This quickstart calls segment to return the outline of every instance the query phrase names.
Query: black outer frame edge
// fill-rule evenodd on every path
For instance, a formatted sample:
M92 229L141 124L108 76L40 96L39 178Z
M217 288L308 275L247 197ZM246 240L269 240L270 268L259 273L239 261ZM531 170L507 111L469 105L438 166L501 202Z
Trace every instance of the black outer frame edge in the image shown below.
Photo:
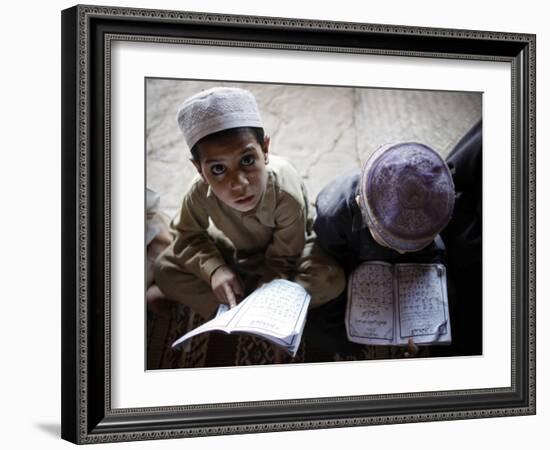
M110 405L106 405L106 355L105 344L106 302L105 245L106 239L105 219L110 212L106 210L105 187L106 164L105 157L105 101L104 34L95 32L93 21L89 21L89 44L88 96L90 121L88 125L89 135L88 145L89 171L90 182L88 188L90 215L89 246L88 307L88 334L90 345L88 353L87 427L89 434L103 418Z
M525 58L533 63L526 65L525 75L528 82L524 92L528 100L525 107L525 118L523 126L526 131L524 142L524 147L533 170L527 167L525 172L528 179L525 187L524 196L527 207L525 213L529 219L525 233L526 247L525 257L528 262L525 272L526 282L524 293L524 298L533 300L531 305L525 304L526 317L531 320L529 336L525 345L526 358L528 362L529 345L531 345L532 354L536 355L536 222L536 102L536 35L532 35L531 40L525 52ZM536 357L532 361L531 371L532 375L532 388L529 401L531 409L531 414L536 414ZM526 364L526 377L529 376L528 364ZM534 210L529 210L529 204ZM528 388L526 388L527 395L529 395ZM531 153L530 142L533 150ZM532 187L530 192L530 182Z
M78 315L77 256L77 169L78 136L77 131L77 60L77 19L77 7L62 11L61 18L61 151L61 294L62 307L61 314L61 437L74 443L78 442L78 401L77 397L78 387L78 343L77 320Z
M525 360L528 350L526 346L527 342L523 337L525 330L523 321L526 316L525 310L528 305L524 301L523 293L527 278L525 272L528 265L524 263L525 253L528 247L528 240L525 214L528 203L523 194L516 192L516 196L512 200L515 204L516 234L515 251L516 257L516 296L517 302L515 310L517 328L514 337L517 344L516 349L516 360L511 363L516 376L516 388L522 397L526 397L527 389L527 381L528 374L521 370L521 362ZM516 188L521 192L526 187L528 179L526 172L528 170L527 157L528 146L525 146L525 124L522 120L528 97L525 88L528 63L524 49L516 57L514 63L517 67L515 84L516 100L516 109L511 118L516 124L515 146L519 150L511 157L516 161L515 172L511 174L516 179Z
M525 45L514 60L517 67L516 89L517 95L514 121L517 125L515 146L518 150L514 156L517 164L515 176L517 180L516 211L517 240L516 245L517 276L516 297L517 326L515 339L517 343L516 376L518 389L534 415L536 410L535 404L536 400L535 391L529 399L529 350L530 340L529 336L530 298L530 287L529 283L531 266L529 242L530 234L530 226L536 225L530 223L530 192L529 188L530 178L530 116L535 122L535 95L530 96L531 83L535 78L534 58L535 54L535 36L532 36L531 42ZM533 57L533 67L530 67L530 57Z
M479 54L485 56L515 57L525 45L525 41L513 39L505 40L473 38L458 36L432 36L408 34L398 34L394 32L317 29L294 28L269 24L216 23L198 24L192 22L158 21L152 19L146 22L134 17L111 17L97 16L90 19L96 28L115 33L120 32L129 34L176 38L203 38L224 41L238 41L277 44L311 45L322 47L343 47L360 49L365 48L388 51L408 51L442 53L461 55ZM380 28L392 29L392 26L384 26ZM250 36L250 29L254 29L254 35ZM398 27L404 29L411 29L415 27Z
M346 400L317 404L293 404L290 411L287 405L247 406L233 407L229 411L221 408L209 408L179 412L148 412L111 415L101 420L91 434L126 433L144 431L164 431L174 429L194 429L204 427L215 427L272 424L283 422L301 422L350 418L365 418L379 416L400 416L437 413L448 413L460 411L487 411L493 409L504 409L508 407L517 407L523 400L521 393L510 392L498 394L482 394L476 397L475 401L449 396L436 395L422 398L410 399Z
M475 405L482 410L497 408L528 408L528 340L523 338L525 330L522 320L528 313L528 304L519 302L517 312L520 325L516 331L518 346L516 369L517 381L514 392L475 395L476 401L441 395L417 399L411 407L411 399L378 402L354 400L316 404L293 405L291 415L286 405L234 407L229 411L219 408L177 412L152 412L140 411L105 415L105 345L104 335L105 305L103 296L105 283L103 238L104 234L104 191L102 182L104 165L103 152L96 150L90 159L91 237L90 296L87 303L91 306L89 337L94 346L87 349L89 358L88 395L87 423L89 435L171 429L175 427L192 428L244 424L272 423L283 421L321 420L346 417L411 414L466 410ZM76 164L76 111L66 112L76 105L76 61L76 28L78 7L63 12L63 66L71 65L63 68L63 174L63 223L73 227L63 231L63 284L64 288L63 303L63 355L69 355L70 359L63 357L62 369L64 380L71 383L71 393L64 381L62 437L73 442L78 441L77 375L76 322L77 305L73 296L76 291L76 269L67 265L73 263L76 252L76 182L74 171ZM126 18L91 17L89 21L92 69L89 73L91 98L90 149L103 149L104 50L103 45L105 33L122 34L145 34L151 36L193 37L226 40L252 40L241 34L247 28L234 25L159 24ZM528 153L528 83L529 69L527 48L530 42L513 40L499 43L497 50L484 39L446 38L427 37L424 41L424 51L449 53L449 42L458 42L453 48L457 54L479 55L514 56L521 68L516 79L517 105L516 115L518 131L516 144ZM377 39L376 33L318 32L295 31L286 29L282 38L280 28L272 27L261 37L254 40L289 44L371 47L369 39ZM528 209L528 154L522 154L517 166L518 187L523 189L523 199L516 197L518 220L518 249L520 277L517 289L518 299L529 293L528 276L529 265L523 263L529 236L525 214ZM411 44L411 35L397 37L402 43L397 50L418 50L417 43ZM67 281L72 276L73 288L70 293ZM354 42L347 41L346 34L353 35ZM73 92L68 92L72 76ZM383 35L379 38L386 42L388 35Z

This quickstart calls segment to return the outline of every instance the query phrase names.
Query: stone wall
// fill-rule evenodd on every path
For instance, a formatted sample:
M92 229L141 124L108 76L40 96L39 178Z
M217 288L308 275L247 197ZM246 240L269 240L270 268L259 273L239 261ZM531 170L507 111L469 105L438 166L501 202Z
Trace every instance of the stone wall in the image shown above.
M171 215L177 212L183 195L196 172L189 160L189 152L175 119L176 111L183 100L199 91L215 86L237 86L250 90L256 97L265 126L266 133L271 136L271 152L290 158L305 180L312 202L322 187L332 179L361 165L378 146L388 142L411 140L422 142L446 155L465 132L482 117L482 93L363 88L211 82L178 80L149 79L146 84L146 118L147 186L161 194L161 209Z

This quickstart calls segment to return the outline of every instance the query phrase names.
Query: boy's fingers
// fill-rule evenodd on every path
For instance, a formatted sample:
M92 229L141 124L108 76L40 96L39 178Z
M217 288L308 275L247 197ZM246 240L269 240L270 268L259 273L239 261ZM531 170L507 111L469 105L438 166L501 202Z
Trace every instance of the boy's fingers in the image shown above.
M413 357L417 355L419 350L417 345L414 342L412 338L409 338L408 341L407 347L407 351L404 356L407 357Z
M227 283L223 285L226 296L227 303L229 304L230 308L232 308L236 306L237 305L235 295L233 291L231 286Z
M244 293L242 285L239 279L237 278L235 278L231 284L231 287L235 295L236 296L240 298L242 298L242 297Z

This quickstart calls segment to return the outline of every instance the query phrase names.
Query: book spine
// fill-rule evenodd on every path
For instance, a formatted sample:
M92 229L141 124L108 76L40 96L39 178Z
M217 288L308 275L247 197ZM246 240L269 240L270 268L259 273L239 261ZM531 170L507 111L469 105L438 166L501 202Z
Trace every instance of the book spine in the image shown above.
M393 334L392 345L399 345L401 342L401 322L400 318L399 297L399 271L397 265L392 265L390 270L391 270L393 285Z

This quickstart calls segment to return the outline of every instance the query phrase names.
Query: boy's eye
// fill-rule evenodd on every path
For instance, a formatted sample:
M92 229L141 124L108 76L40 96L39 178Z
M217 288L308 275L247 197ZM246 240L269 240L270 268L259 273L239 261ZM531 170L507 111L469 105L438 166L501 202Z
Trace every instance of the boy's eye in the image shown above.
M241 164L244 166L250 166L254 164L255 162L255 157L252 155L246 155L241 158Z
M210 167L210 169L213 175L220 175L224 173L226 169L225 166L224 166L220 164L215 164Z

